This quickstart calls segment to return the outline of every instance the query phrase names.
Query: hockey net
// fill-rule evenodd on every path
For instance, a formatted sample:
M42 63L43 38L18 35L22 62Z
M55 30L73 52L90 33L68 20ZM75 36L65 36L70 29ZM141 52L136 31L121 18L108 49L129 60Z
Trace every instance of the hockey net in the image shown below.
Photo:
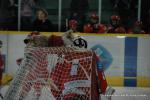
M95 68L96 63L95 62L95 57L93 52L89 50L81 50L72 48L62 47L56 47L44 48L35 47L31 48L26 48L25 52L25 56L13 80L10 85L10 87L7 92L4 98L4 100L97 100L98 98L96 83Z

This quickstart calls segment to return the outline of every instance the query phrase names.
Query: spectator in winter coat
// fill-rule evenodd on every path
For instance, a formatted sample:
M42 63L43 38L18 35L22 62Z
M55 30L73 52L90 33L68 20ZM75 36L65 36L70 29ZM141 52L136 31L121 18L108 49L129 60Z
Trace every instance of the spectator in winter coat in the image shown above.
M37 12L37 17L33 22L33 31L43 31L47 32L48 31L52 31L53 30L53 26L51 22L48 18L48 12L47 11L43 9L39 9Z

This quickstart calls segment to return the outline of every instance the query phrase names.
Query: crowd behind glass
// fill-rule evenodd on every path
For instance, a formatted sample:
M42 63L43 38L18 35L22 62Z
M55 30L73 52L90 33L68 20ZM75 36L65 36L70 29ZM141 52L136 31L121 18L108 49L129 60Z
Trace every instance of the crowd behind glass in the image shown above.
M63 7L62 9L61 24L61 30L59 31L66 31L70 29L74 31L86 33L128 33L145 34L150 33L150 8L148 4L150 4L150 2L146 0L141 3L141 20L138 20L137 15L137 7L138 3L137 0L108 0L111 4L111 10L112 8L111 14L106 12L105 8L107 5L106 6L102 4L102 15L105 9L106 14L109 15L109 16L104 19L108 21L103 21L103 17L102 16L98 16L98 7L94 7L97 9L91 9L91 5L93 5L93 4L89 2L92 0L70 0L70 2L68 2L69 7ZM48 17L51 16L54 12L57 17L58 17L58 8L54 10L55 9L51 10L46 9L46 7L39 6L41 2L47 1L45 0L21 0L20 14L21 18L21 24L20 22L21 31L43 31L50 32L54 31L57 32L58 30L58 20L55 21L53 20L57 18ZM17 30L18 28L18 0L1 0L0 3L1 10L0 11L1 15L0 16L0 30ZM62 6L65 6L65 1L62 0ZM62 15L65 14L66 16ZM55 1L50 1L53 2Z

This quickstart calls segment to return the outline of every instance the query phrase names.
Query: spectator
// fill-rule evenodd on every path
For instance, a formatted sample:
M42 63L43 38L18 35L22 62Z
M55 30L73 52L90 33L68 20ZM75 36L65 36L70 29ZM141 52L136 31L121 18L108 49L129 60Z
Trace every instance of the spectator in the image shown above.
M52 31L53 30L53 26L51 22L48 18L48 12L44 9L39 9L37 12L37 17L33 22L33 31L47 31L45 32Z
M21 29L24 30L30 30L31 26L30 26L32 22L34 7L35 9L35 1L33 0L22 0L21 5Z

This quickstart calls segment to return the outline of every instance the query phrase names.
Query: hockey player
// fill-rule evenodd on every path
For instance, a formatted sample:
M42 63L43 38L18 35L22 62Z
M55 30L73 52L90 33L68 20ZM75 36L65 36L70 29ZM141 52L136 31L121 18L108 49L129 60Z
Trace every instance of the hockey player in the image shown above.
M98 22L99 18L98 17L96 14L97 13L93 13L90 17L90 24L92 25L93 29L93 33L97 33L98 27Z
M136 21L131 29L128 29L128 33L143 34L146 32L143 30L143 25L141 21Z
M94 32L98 33L107 33L107 26L106 26L103 24L99 24L98 23L97 28L96 30L98 30ZM93 33L93 28L91 24L88 24L84 25L84 30L83 28L84 31L82 32L87 33Z
M107 26L106 26L103 24L98 24L98 29L97 33L107 33Z
M66 47L70 46L82 48L87 48L87 42L81 37L77 35L71 30L70 30L66 32L61 36L58 36L63 38L58 38L56 39L54 36L53 40L57 42L54 42L53 46L57 46L57 43L56 45L54 44L58 42L56 40L63 39L59 41L61 41L65 44L61 46L66 46ZM111 95L113 92L113 91L110 87L108 90L105 88L109 87L107 85L106 78L105 80L103 70L99 69L100 67L98 66L101 66L101 62L100 64L98 61L102 59L99 58L99 56L97 56L97 62L98 63L97 66L98 72L97 70L98 74L98 79L100 83L99 82L98 87L100 87L100 93L103 94L107 94L109 91ZM25 44L26 42L29 47L31 46L40 47L41 45L41 44L42 43L37 43L37 41L39 42L43 42L44 46L43 44L42 47L45 46L46 46L45 43L47 42L47 40L45 41L42 40L42 41L35 38L39 38L40 34L38 33L32 33L28 35L30 36L29 37L28 40L25 40Z
M103 24L98 23L99 18L98 17L96 14L97 13L92 13L90 17L90 21L86 24L84 25L83 30L84 33L106 33L107 31L107 27Z
M78 24L77 20L73 20L75 19L69 21L69 29L74 30L72 31L77 32Z
M98 27L98 21L99 19L97 15L95 14L97 13L92 13L90 17L90 19L88 23L84 25L84 29L83 30L84 32L93 33L97 33ZM88 31L87 32L87 30L88 30Z
M112 15L110 19L110 26L108 28L108 33L126 33L126 32L125 28L121 25L121 21L120 17L116 15Z
M93 32L93 28L91 24L89 23L85 25L84 24L83 31L85 33L92 33Z
M103 57L101 59L101 53L100 55L96 53L97 57L97 62L96 60L97 64L97 70L98 84L99 82L98 86L100 91L98 92L101 94L105 95L109 95L106 99L109 100L111 100L111 96L110 95L112 95L115 91L114 89L108 86L104 73L104 69L101 67L104 66L109 66L112 60L108 58L104 59L109 61L104 65L103 65L104 61L103 63L104 60ZM82 38L83 37L78 36L75 34L74 34L72 30L71 30L67 31L67 32L63 34L62 39L63 37L64 45L67 46L76 46L80 48L87 48L87 41ZM106 50L102 48L100 49L104 51L101 52L106 52L102 54L104 55L102 56L107 55L105 56L109 55L106 51ZM98 49L97 52L100 52ZM75 39L76 38L78 39Z

